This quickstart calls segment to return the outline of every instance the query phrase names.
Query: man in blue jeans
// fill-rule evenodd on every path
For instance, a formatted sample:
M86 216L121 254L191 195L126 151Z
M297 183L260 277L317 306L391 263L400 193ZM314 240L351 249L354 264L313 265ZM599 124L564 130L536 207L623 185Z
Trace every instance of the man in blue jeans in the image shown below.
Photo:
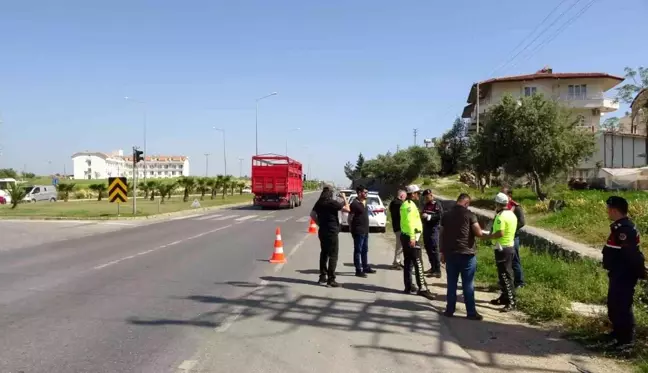
M353 239L354 245L354 249L353 260L357 277L367 277L368 274L377 272L369 266L368 259L369 220L368 210L366 204L368 191L364 186L360 185L356 189L357 196L350 205L350 212L348 218L349 229Z
M443 215L441 221L440 236L439 240L440 244L441 260L446 264L447 284L447 304L444 315L448 317L454 316L456 308L458 278L461 276L465 304L468 319L475 320L482 320L483 318L476 310L474 287L474 278L477 264L476 257L475 237L481 237L486 235L482 231L476 216L468 208L471 197L463 192L458 198L455 206Z

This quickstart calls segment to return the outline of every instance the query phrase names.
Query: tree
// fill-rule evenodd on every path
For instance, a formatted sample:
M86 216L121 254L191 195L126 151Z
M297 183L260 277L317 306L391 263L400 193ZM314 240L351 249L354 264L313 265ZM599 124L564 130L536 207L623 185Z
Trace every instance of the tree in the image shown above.
M393 154L389 152L385 154L380 154L377 157L366 162L364 166L366 177L371 177L379 179L389 184L403 186L411 183L421 176L432 176L438 172L440 164L438 152L432 148L426 148L418 146L412 146L408 148Z
M138 184L139 189L144 193L144 199L145 199L149 198L149 194L154 186L155 186L153 180L147 180L146 182L142 182Z
M201 194L200 200L204 200L205 195L209 189L209 179L205 177L201 177L196 180L196 183L197 189Z
M30 179L32 179L36 177L35 173L27 172L23 172L23 178Z
M595 139L594 134L578 128L579 120L573 117L570 109L560 106L556 101L546 100L541 94L516 100L510 96L505 96L500 103L491 108L483 129L471 143L471 157L477 173L493 172L501 168L509 174L518 177L526 175L532 180L535 194L543 200L546 196L543 190L543 184L549 179L576 166L584 159L594 153Z
M468 162L468 153L469 143L466 137L466 123L459 118L456 118L451 129L442 135L441 139L435 144L440 157L441 167L440 173L444 175L449 175L458 173L461 169L465 167Z
M226 195L226 193L231 184L232 180L232 176L228 175L226 175L222 177L221 187L222 189L222 198L224 199Z
M344 171L347 178L352 181L358 179L367 177L367 170L365 166L366 162L364 156L360 152L354 166L348 161L344 167Z
M58 192L63 196L63 200L68 203L70 193L73 192L76 186L74 183L60 183L57 187Z
M98 194L97 201L101 201L105 192L108 190L107 185L103 183L99 183L95 184L90 184L89 189L97 193Z
M243 181L238 181L236 186L238 189L240 195L244 194L243 193L243 189L246 187L246 183Z
M15 209L20 202L25 198L27 194L27 190L23 187L19 186L15 183L8 183L8 192L9 196L11 199L11 209Z
M175 189L175 183L166 183L160 182L157 186L157 191L161 198L159 203L164 204L165 202L165 198L167 195L170 199L172 189Z
M146 183L149 189L150 193L150 201L154 201L155 197L157 191L159 191L159 187L161 183L161 181L155 180L148 180L147 183Z
M184 192L183 201L186 202L188 201L190 193L194 190L196 184L194 178L190 176L182 176L178 181L178 185L183 188L184 188Z
M10 168L6 168L4 169L0 169L0 178L9 178L18 179L18 174L15 169Z
M218 191L219 187L220 188L222 176L220 174L218 177L214 178L210 178L209 181L208 186L209 184L211 194L210 198L213 200Z
M626 104L630 104L641 90L648 87L648 69L640 66L636 70L626 66L624 70L625 74L625 78L628 83L624 84L617 88L617 94L616 99Z

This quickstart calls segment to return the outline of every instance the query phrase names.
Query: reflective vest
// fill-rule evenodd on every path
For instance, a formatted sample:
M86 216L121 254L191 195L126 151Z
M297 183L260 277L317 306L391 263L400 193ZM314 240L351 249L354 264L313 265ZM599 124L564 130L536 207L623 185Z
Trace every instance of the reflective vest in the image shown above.
M408 236L413 237L418 233L422 233L423 228L417 204L413 201L408 199L409 200L404 201L400 209L400 214L401 220L400 224L401 228L401 233Z

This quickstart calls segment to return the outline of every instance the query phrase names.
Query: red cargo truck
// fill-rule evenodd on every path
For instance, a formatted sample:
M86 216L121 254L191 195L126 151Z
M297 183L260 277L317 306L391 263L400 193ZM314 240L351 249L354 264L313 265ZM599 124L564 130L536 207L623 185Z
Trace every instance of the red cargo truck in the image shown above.
M252 193L255 195L254 200L254 206L271 207L277 208L282 207L294 208L301 205L303 198L303 172L301 163L286 156L270 154L271 155L258 155L252 157L252 169L251 173Z

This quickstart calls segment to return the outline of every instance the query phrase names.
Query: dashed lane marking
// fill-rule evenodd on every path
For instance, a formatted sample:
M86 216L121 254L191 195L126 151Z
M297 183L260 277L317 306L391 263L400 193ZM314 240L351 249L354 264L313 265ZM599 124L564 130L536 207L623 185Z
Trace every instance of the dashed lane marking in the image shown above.
M245 216L236 219L234 220L240 222L257 217L259 215L249 215Z
M287 222L287 221L292 219L294 217L288 217L286 218L281 219L277 219L274 221L279 222Z
M300 218L296 221L299 222L304 223L309 221L310 220L310 216L307 216Z
M98 270L121 262L127 260L135 258L135 257L145 255L152 252L192 240L230 227L233 225L229 225L210 230L190 237L184 239L171 242L146 251L141 252L134 255L126 256L122 258L100 265L94 267L93 269Z
M227 216L218 217L210 220L213 220L219 221L235 218L239 216L240 215L231 215L229 216L225 215Z
M203 220L208 220L216 218L222 216L222 214L212 214L210 215L203 216L193 219L198 221Z
M179 370L187 372L194 368L198 362L197 360L186 360L182 362L178 367Z

